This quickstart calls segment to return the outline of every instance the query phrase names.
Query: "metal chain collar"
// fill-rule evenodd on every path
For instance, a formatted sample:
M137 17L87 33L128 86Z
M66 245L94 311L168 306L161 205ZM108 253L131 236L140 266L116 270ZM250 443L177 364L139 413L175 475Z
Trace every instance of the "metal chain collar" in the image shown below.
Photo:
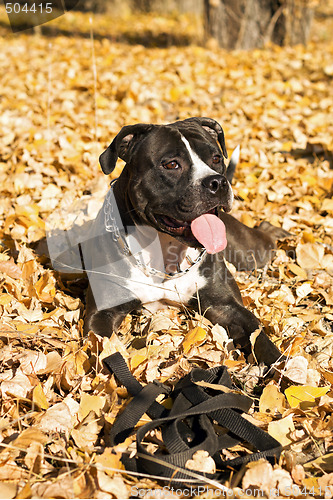
M126 241L121 235L119 227L117 226L111 199L113 194L113 186L117 179L114 179L109 186L111 186L106 196L104 204L104 219L106 231L111 233L111 236L114 242L118 244L122 253L127 256L133 258L137 267L147 276L157 276L166 279L173 279L182 276L191 270L196 265L200 263L206 254L206 249L202 249L197 257L194 261L188 256L185 257L190 266L184 270L173 273L167 273L143 264L137 256L132 253Z

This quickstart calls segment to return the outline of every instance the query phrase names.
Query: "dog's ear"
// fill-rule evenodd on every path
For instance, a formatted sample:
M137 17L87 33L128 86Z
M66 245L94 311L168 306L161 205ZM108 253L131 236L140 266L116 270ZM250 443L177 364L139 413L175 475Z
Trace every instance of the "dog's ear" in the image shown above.
M232 182L236 167L239 161L240 155L240 146L238 145L235 149L232 154L227 168L226 177L230 184L232 184Z
M196 117L188 119L189 120L194 121L200 124L216 141L220 144L224 157L228 158L227 150L226 149L223 129L219 123L213 119L206 117Z
M139 123L139 124L124 126L105 151L100 155L99 160L102 170L104 174L110 174L114 170L118 157L127 162L130 157L130 153L139 136L148 132L153 128L153 125Z

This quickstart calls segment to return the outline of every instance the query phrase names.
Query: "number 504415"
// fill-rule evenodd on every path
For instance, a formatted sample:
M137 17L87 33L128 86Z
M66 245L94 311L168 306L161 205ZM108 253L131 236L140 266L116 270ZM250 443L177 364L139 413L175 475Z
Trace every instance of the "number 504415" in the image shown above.
M23 4L17 3L13 3L5 2L6 11L8 14L15 13L15 14L24 13L28 14L31 13L51 13L52 11L52 4L51 2L47 3L33 3L29 5L28 4L28 3Z

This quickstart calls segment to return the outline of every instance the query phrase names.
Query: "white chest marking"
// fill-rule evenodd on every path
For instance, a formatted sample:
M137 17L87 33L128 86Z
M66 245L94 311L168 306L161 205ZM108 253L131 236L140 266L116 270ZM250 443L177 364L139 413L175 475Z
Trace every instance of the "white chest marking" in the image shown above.
M217 172L209 167L206 163L202 161L200 157L195 153L191 147L187 139L183 135L182 140L184 143L192 161L192 183L196 183L201 180L208 176L213 175L217 175Z
M207 281L204 277L199 274L199 264L191 269L185 274L179 277L164 281L160 278L151 276L147 276L137 267L132 267L128 285L133 293L137 296L146 308L152 312L165 307L166 303L187 304L191 297L195 297L198 290L205 286Z

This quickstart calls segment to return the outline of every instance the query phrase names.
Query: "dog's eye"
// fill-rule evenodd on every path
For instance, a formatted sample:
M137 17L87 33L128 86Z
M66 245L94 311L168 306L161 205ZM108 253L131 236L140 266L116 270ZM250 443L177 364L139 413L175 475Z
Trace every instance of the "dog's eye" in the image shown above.
M167 169L176 169L180 167L180 166L177 161L173 160L174 161L171 161L167 163L163 164L163 167Z
M220 163L221 159L221 156L219 155L214 155L212 158L212 162L215 164Z

